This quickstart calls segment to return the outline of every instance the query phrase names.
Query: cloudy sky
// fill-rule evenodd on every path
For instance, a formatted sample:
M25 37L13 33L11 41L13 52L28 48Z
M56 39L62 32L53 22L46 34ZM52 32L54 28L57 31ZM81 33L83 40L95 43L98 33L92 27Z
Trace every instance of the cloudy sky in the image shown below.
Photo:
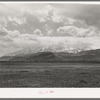
M62 48L82 49L85 50L95 49L99 49L100 47L100 5L98 4L92 5L94 4L88 4L60 3L0 3L0 56L2 56L9 53L14 52L18 50L32 47L33 49L36 48L52 46L53 47L57 47L57 49Z

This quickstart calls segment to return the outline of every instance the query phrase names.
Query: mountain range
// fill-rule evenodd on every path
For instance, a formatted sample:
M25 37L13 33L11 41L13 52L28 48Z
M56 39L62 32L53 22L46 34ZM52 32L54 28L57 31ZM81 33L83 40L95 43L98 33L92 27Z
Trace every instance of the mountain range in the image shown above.
M52 51L51 49L51 52L49 47L49 49L45 48L40 49L42 50L33 51L30 49L19 50L19 51L12 53L6 55L1 57L0 60L1 61L20 61L29 62L27 61L31 62L29 61L34 62L100 62L100 49L92 50L80 51L82 50L78 51L80 50L75 50L72 52L71 50L70 52L66 51Z

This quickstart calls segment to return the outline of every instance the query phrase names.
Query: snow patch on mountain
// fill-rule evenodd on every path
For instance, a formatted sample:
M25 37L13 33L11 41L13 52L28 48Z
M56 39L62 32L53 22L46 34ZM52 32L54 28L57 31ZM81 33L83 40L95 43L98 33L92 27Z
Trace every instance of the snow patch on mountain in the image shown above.
M31 47L33 46L26 48L22 48L24 49L19 50L16 52L11 53L5 56L21 56L34 54L40 52L62 52L73 53L77 53L83 51L89 50L90 49L82 48L83 49L72 46L74 47L71 46L68 46L56 45L51 45L47 46L42 46L35 48L37 47Z

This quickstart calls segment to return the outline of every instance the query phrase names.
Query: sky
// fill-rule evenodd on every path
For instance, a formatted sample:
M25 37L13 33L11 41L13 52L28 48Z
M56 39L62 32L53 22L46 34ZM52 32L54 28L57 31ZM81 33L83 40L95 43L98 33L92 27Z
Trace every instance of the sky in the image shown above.
M63 48L76 49L87 50L96 49L100 49L100 4L91 4L63 3L26 3L22 2L24 3L0 3L0 56L2 56L9 53L17 51L21 49L30 48L38 48L51 46L57 49Z

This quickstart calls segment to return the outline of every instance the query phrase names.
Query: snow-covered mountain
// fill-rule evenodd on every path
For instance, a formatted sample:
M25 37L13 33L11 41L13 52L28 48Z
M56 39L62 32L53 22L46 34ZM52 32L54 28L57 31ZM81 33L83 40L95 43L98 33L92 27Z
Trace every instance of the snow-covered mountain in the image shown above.
M20 62L18 61L23 62L31 62L29 61L34 62L89 62L96 63L100 62L100 49L96 49L98 50L94 50L82 51L76 53L60 52L51 52L47 51L43 52L43 51L35 53L29 52L29 53L28 55L25 51L21 52L22 51L14 53L4 56L0 58L0 61L11 61L9 62L15 61Z
M85 50L83 50L74 48L70 47L71 48L66 47L62 47L62 48L55 46L48 46L44 47L39 47L41 48L37 47L39 48L32 47L24 48L20 50L19 50L16 52L10 53L4 56L21 56L34 54L40 52L60 52L73 53L77 53L83 51ZM58 48L59 48L59 49L58 50Z
M82 61L92 61L92 62L96 60L97 61L99 61L100 57L99 58L100 52L100 50L99 49L95 50L82 49L78 48L75 46L76 47L68 46L54 45L50 45L48 46L36 46L26 47L17 51L17 52L10 53L6 55L1 57L0 60L1 61L23 61L28 62L26 61L38 62L42 62L40 61L47 62L51 61L56 62L62 61L66 62L65 61L69 62L70 61L74 62L77 61L77 62Z
M43 46L31 47L33 46L26 48L22 48L24 49L19 50L16 52L11 53L4 56L0 58L0 61L23 61L21 62L25 61L24 62L30 61L35 62L100 62L100 49L93 50L79 49L70 47L57 46L51 45L53 46L49 45L51 46Z

